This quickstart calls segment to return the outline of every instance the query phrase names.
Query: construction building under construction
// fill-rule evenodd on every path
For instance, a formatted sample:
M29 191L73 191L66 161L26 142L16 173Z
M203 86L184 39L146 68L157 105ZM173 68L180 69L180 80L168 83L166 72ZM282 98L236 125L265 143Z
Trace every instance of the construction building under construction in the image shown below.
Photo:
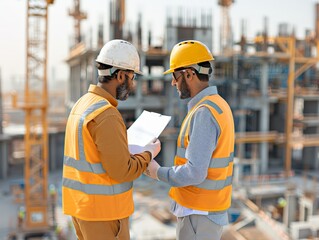
M307 30L303 39L297 39L292 28L287 23L279 25L277 36L268 36L268 19L264 18L264 25L252 40L246 37L244 21L240 39L233 39L229 8L241 2L227 1L218 1L222 14L220 41L220 54L214 54L214 75L210 83L217 86L219 92L231 106L235 119L236 139L233 183L234 187L233 205L230 211L231 224L224 230L223 240L242 239L319 239L319 73L317 67L319 60L319 4L315 5L316 15L314 30ZM185 100L181 101L171 83L171 77L162 74L169 66L170 51L177 42L190 39L199 40L211 48L213 44L213 23L211 11L203 11L200 16L186 16L183 8L176 9L176 13L166 16L164 38L162 45L152 45L152 32L142 28L143 15L139 14L136 33L125 27L125 0L112 0L109 7L110 15L109 23L100 23L97 43L87 43L81 29L81 21L89 17L80 9L80 0L76 0L73 9L68 12L74 23L74 43L66 59L70 74L67 84L67 94L62 98L65 103L65 109L59 112L64 114L64 118L53 120L55 128L49 129L48 167L53 170L62 168L63 154L63 123L73 105L87 91L89 84L96 84L97 74L94 61L105 41L103 24L109 24L109 39L128 39L138 48L144 75L137 77L135 92L124 102L119 102L118 107L128 127L145 110L152 111L171 116L172 120L161 136L162 150L157 159L161 165L171 166L175 155L177 134L187 110ZM1 164L0 178L6 178L11 173L7 170L12 168L12 159L17 158L17 151L9 152L17 138L21 140L21 134L14 137L3 136L1 140ZM163 220L165 214L157 213L155 217L165 223L170 220ZM143 42L142 33L147 32L147 43ZM42 110L45 103L35 106ZM31 107L24 106L27 115ZM56 118L61 115L51 114ZM43 191L48 191L44 186Z
M310 30L305 33L304 39L297 39L287 23L279 26L277 36L268 36L268 19L264 19L264 26L254 39L246 39L244 24L241 39L233 40L228 9L234 1L219 1L222 13L222 21L220 41L220 55L215 55L215 71L211 84L218 86L219 93L230 103L235 118L236 144L234 175L233 181L238 191L237 201L253 213L229 228L227 240L232 234L236 240L239 234L246 239L258 239L253 237L249 238L245 226L253 232L261 229L252 226L262 223L271 227L272 221L258 214L269 205L274 207L271 213L278 211L277 200L283 197L288 203L279 215L283 226L267 239L301 238L307 236L319 237L318 224L312 224L318 220L318 204L319 136L319 105L318 72L316 65L319 60L319 51L317 37ZM120 38L132 41L132 35L137 35L136 45L139 49L144 75L137 78L135 93L126 101L119 104L119 108L128 126L139 116L144 109L172 116L172 121L161 137L162 150L158 159L161 164L168 166L172 165L176 147L175 142L181 122L186 113L186 103L179 100L177 94L171 86L170 76L163 76L162 72L169 67L169 54L175 43L189 39L200 40L208 46L213 46L212 17L210 13L202 13L200 18L185 16L182 8L166 18L165 39L161 45L152 46L152 32L148 30L148 39L146 51L143 47L141 32L145 32L141 26L142 17L140 14L136 33L123 32L125 21L123 13L124 1L112 1L110 8L110 39ZM93 49L83 42L78 42L71 51L67 62L70 67L70 75L68 104L70 108L78 98L87 91L88 85L96 82L97 74L92 65L101 47L103 32L99 32L97 48ZM302 178L304 184L299 185L293 181ZM312 182L310 189L306 188L308 182ZM315 26L317 30L319 20Z

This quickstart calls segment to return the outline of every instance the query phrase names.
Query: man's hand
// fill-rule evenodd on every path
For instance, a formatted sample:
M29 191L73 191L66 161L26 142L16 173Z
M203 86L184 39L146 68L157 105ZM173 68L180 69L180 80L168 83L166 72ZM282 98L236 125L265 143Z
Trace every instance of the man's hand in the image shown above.
M154 180L159 180L157 174L157 172L160 167L160 165L153 159L152 159L147 168L144 172L144 174L151 178L156 179Z
M157 138L155 142L153 142L153 141L145 146L144 149L144 151L149 151L151 153L152 157L153 160L156 156L157 156L161 149L161 144L159 140Z

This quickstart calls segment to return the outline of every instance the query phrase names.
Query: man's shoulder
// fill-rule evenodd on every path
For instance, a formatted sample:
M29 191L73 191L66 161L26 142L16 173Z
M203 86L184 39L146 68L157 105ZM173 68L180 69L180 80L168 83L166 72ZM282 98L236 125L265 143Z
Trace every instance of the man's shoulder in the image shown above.
M122 121L122 116L118 110L117 108L113 107L109 107L103 111L95 117L95 121L98 123L105 122L105 121L109 122L109 124L113 122L115 120L113 119Z

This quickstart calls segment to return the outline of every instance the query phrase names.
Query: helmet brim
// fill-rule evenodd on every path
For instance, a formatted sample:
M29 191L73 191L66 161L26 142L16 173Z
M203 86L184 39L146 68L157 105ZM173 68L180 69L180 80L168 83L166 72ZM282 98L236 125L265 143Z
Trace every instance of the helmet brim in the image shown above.
M174 72L174 69L169 69L167 70L163 73L164 75L167 74Z
M139 71L135 71L133 72L140 75L144 75L143 72L142 72L138 70Z

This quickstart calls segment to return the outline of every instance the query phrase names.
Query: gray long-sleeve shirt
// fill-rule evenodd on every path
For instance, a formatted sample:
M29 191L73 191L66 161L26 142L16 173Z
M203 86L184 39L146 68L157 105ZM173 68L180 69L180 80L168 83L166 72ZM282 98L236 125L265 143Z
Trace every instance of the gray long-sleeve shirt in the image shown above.
M210 113L209 109L205 107L200 107L194 114L191 124L189 136L189 143L186 152L187 163L178 166L168 167L160 167L158 171L158 178L172 186L179 187L201 184L206 178L208 169L212 154L216 147L218 137L220 133L219 126L212 114ZM197 214L208 215L209 219L217 224L222 225L228 224L228 214L224 213L209 215L208 212L195 210L184 207L172 200L172 211L177 217L188 216L186 215ZM188 106L188 111L194 107L202 98L209 95L218 94L216 87L212 86L204 89L189 101Z

